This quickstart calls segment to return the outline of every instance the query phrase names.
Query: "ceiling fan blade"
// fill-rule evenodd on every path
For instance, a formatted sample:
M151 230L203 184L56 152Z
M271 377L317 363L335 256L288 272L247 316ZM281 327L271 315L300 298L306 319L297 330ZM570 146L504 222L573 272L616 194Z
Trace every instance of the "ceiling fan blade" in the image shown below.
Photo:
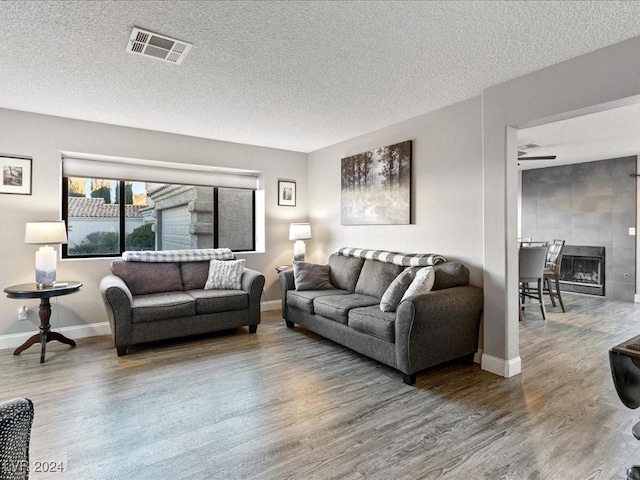
M555 155L551 155L547 156L538 156L522 157L518 157L518 161L525 160L553 160L557 158L557 156Z

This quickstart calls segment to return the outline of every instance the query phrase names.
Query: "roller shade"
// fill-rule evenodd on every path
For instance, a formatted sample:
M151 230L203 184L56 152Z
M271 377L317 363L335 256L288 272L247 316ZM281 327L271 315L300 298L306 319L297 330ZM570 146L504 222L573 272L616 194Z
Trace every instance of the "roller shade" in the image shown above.
M197 165L129 159L100 159L62 154L62 172L64 177L78 177L175 184L212 186L232 188L239 188L256 190L258 186L258 178L259 172Z

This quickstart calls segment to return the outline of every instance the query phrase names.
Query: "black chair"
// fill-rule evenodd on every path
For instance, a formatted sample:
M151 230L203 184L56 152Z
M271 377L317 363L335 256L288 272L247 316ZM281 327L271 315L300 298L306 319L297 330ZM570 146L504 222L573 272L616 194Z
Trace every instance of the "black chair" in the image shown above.
M612 348L609 352L610 366L614 384L617 393L620 399L625 406L631 409L637 409L640 405L640 335L626 341ZM626 476L626 480L640 480L640 466L636 465L627 469ZM632 432L635 438L640 440L640 421L632 427Z
M559 280L560 280L561 267L565 241L555 239L549 243L545 269L544 272L544 292L548 294L554 307L556 306L556 298L563 312L566 312L561 295Z
M0 480L28 480L29 468L29 447L31 431L34 415L34 409L32 401L26 398L17 398L0 404Z

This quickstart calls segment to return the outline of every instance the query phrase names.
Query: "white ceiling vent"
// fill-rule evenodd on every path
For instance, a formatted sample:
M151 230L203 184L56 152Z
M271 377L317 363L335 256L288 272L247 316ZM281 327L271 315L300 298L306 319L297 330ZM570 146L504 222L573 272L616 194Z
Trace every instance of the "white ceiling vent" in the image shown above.
M180 64L192 47L192 44L134 27L131 34L126 50L129 52L176 64Z

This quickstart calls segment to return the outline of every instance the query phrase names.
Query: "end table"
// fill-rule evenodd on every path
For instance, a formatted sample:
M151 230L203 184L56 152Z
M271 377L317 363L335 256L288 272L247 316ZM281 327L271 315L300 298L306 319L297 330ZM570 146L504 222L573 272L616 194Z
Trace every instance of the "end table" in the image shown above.
M23 299L28 298L40 298L39 315L41 324L39 328L41 332L32 336L22 345L14 351L14 355L18 355L22 352L36 343L41 343L41 352L40 363L44 363L46 347L47 342L54 340L70 345L72 347L76 347L76 342L57 332L50 331L51 326L49 322L51 314L50 298L78 292L83 283L72 281L67 282L58 282L53 288L38 288L36 283L30 283L12 286L5 288L4 291L9 298Z

